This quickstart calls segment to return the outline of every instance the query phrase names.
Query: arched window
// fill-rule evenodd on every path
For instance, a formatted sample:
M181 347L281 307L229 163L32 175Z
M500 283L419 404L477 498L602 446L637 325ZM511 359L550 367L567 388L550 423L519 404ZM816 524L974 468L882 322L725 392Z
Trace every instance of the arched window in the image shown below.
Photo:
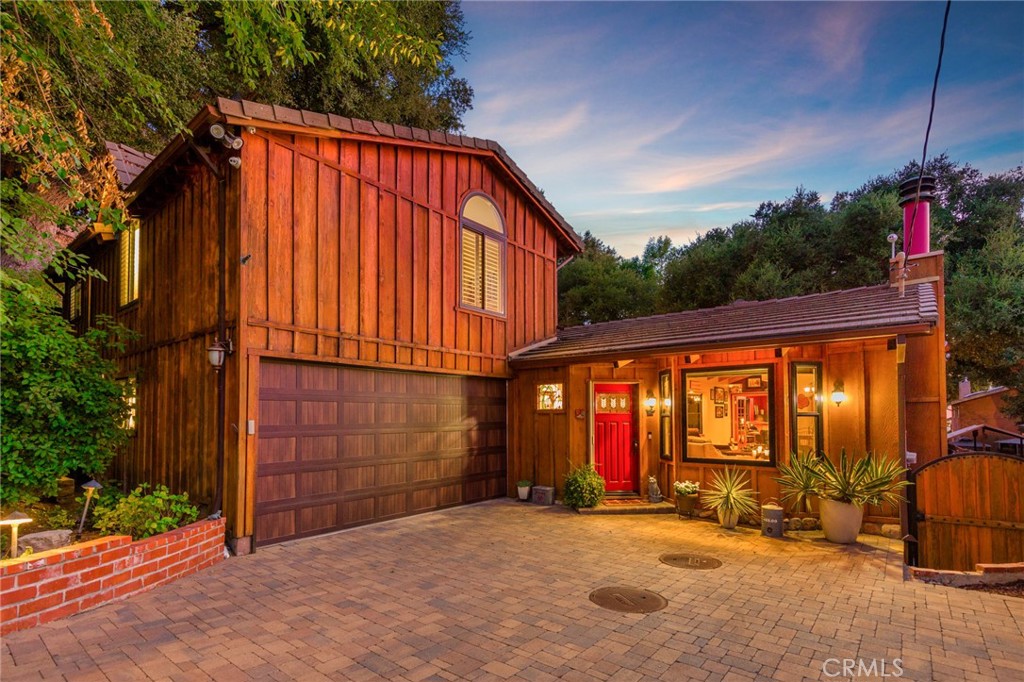
M498 314L504 314L505 264L504 252L505 236L504 223L496 205L484 195L474 193L464 203L461 215L461 301L462 305Z

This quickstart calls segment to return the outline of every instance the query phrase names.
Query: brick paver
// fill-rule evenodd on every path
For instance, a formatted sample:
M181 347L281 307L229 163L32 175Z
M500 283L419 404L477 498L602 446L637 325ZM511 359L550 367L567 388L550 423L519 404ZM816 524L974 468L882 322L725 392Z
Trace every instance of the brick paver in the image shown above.
M859 659L894 676L893 659L901 658L902 680L1024 680L1024 600L903 581L899 542L861 535L868 542L847 547L831 545L812 532L781 541L761 537L755 529L724 531L713 524L664 516L581 516L557 507L541 507L500 500L262 549L148 593L4 638L0 671L4 681L49 679L94 680L392 680L414 682L441 680L637 680L841 680L841 661L822 671L827 659ZM587 599L595 588L618 585L647 588L669 599L669 607L653 614L622 614L601 609ZM710 571L672 568L657 561L667 552L690 552L720 558L724 566Z

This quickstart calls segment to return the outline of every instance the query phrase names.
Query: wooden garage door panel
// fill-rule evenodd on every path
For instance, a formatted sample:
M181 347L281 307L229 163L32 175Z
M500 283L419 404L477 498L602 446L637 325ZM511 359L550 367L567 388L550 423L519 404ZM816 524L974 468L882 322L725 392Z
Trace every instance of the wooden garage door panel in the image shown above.
M261 545L500 496L505 494L505 385L503 380L385 371L330 365L265 361L261 365L256 512L256 542Z

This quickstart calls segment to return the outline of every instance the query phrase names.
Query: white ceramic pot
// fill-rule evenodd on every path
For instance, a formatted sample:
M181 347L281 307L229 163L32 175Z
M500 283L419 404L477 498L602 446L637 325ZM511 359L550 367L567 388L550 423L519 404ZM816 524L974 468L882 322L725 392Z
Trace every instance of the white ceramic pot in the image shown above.
M735 511L728 511L718 510L717 514L720 525L726 529L735 529L739 520L739 513Z
M518 496L519 500L524 501L528 499L530 491L530 486L517 486Z
M820 518L825 537L828 541L843 544L849 544L855 542L860 531L864 512L863 506L821 498L820 503Z

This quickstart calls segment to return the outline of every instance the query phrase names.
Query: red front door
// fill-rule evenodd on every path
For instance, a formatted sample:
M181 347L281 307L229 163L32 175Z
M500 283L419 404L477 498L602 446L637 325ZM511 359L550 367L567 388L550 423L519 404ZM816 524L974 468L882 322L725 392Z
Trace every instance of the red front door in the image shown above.
M637 422L635 412L635 387L627 384L594 384L594 438L595 470L605 479L607 492L638 492Z

